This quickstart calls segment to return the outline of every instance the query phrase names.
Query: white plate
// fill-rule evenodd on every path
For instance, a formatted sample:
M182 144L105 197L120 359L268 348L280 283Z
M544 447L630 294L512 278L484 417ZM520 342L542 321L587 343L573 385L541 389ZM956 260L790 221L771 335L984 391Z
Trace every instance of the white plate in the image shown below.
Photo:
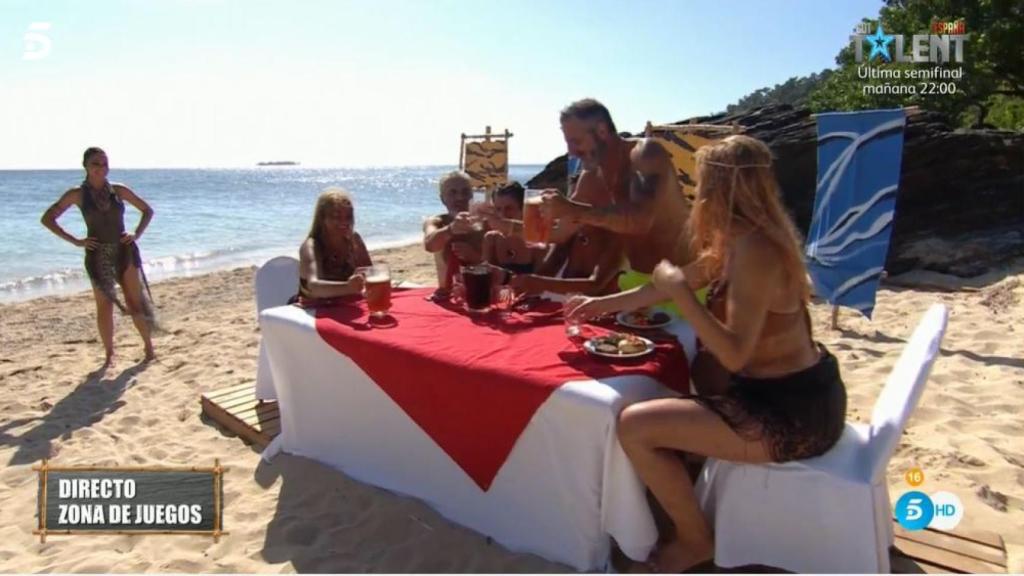
M672 323L672 316L665 312L660 310L654 310L654 313L659 313L663 314L668 318L665 322L654 324L636 324L628 321L628 319L632 312L626 311L618 313L615 317L617 323L625 327L642 330L662 328Z
M624 359L641 357L649 354L655 349L655 345L651 340L637 336L646 345L646 350L640 352L630 353L608 353L597 350L592 338L584 342L583 347L587 352L597 356L618 359Z

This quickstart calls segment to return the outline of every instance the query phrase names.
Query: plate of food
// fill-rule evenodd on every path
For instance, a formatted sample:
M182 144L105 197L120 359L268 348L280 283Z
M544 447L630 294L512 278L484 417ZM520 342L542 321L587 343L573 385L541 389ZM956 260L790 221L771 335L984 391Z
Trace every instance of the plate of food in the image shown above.
M616 322L623 326L634 329L653 329L665 327L672 322L672 317L665 312L654 309L643 308L633 311L620 312L616 317Z
M652 352L656 345L650 340L633 334L613 333L591 338L584 342L583 346L586 351L594 355L611 358L634 358L643 356Z

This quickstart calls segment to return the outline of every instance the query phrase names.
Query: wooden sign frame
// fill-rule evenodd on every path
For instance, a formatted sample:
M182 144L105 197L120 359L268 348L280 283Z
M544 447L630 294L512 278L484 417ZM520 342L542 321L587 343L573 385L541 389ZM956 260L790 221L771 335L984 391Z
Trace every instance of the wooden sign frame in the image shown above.
M214 467L162 467L158 466L142 467L98 466L50 466L47 459L43 459L41 465L33 466L33 470L38 471L41 483L41 495L38 501L39 527L33 530L33 535L40 535L40 543L45 543L47 536L52 534L61 535L171 535L169 534L212 536L215 543L219 542L220 537L230 533L222 530L221 521L223 506L221 495L223 484L223 475L228 469L220 465L219 459L214 459ZM74 530L70 529L54 530L46 528L47 504L47 485L49 472L112 472L117 473L180 472L208 473L213 475L214 487L213 499L214 503L214 530Z

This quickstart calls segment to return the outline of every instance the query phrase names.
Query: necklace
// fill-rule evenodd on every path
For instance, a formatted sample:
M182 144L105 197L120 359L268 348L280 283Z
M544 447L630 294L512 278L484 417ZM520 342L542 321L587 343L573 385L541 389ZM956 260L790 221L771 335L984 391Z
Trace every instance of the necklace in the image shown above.
M86 181L86 190L90 195L94 204L96 205L99 210L106 211L110 206L110 189L106 186L99 188L94 187Z

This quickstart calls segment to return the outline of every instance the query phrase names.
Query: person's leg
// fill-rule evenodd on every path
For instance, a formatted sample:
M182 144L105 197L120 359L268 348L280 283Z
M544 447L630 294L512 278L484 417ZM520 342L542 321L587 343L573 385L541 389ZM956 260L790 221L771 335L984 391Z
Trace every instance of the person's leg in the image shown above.
M121 284L125 298L125 304L136 328L143 340L145 352L145 360L154 360L155 354L151 340L150 325L145 315L143 288L139 271L133 264L129 264L122 277Z
M638 474L660 503L675 525L675 536L657 552L657 567L658 571L679 572L713 558L713 537L699 506L685 465L678 455L677 451L736 461L757 463L770 461L770 455L764 443L743 439L716 414L695 401L686 399L660 399L628 406L619 416L618 433L621 444Z
M446 251L432 253L434 260L437 277L437 288L427 299L433 301L444 301L449 298L451 290L450 282L448 280L446 255Z
M94 285L93 290L96 305L97 321L97 326L105 351L105 365L109 365L112 361L114 352L113 345L113 334L114 330L113 313L113 303Z

